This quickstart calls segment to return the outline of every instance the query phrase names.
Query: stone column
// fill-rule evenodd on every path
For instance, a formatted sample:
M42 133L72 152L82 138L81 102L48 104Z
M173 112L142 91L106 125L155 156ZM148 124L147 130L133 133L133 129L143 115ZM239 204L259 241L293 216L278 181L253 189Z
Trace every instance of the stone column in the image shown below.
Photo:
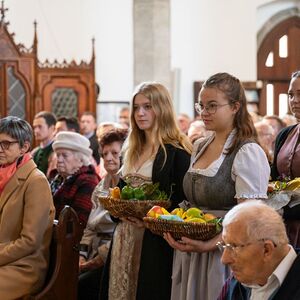
M133 10L134 26L134 84L136 85L144 81L156 81L166 85L166 87L171 88L170 55L170 0L134 0Z

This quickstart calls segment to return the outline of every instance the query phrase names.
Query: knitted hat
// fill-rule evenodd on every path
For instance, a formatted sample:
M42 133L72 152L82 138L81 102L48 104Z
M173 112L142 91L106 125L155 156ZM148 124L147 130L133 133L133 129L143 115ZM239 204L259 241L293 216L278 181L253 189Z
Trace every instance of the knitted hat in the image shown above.
M66 131L64 131L58 133L55 138L52 146L54 150L63 148L64 149L69 149L75 151L80 152L88 156L90 158L92 154L92 150L88 147L90 147L90 142L87 138L82 135L78 133Z

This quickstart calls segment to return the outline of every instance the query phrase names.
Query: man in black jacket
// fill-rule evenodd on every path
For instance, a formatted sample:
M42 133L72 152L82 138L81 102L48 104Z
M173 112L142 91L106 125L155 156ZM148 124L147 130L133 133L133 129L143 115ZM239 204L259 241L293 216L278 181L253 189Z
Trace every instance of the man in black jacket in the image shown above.
M101 163L100 162L99 146L95 131L97 127L96 119L95 115L91 112L84 112L81 117L80 120L80 127L82 135L89 139L90 143L90 148L91 148L93 152L93 156L97 164Z
M220 295L219 300L238 300L242 299L265 300L283 300L287 299L292 300L300 299L300 282L297 278L300 270L300 256L297 256L295 250L289 245L284 223L280 215L272 208L260 201L250 200L236 206L228 212L224 219L222 237L223 241L218 243L217 245L222 253L221 259L223 263L229 266L232 272L232 276L226 282Z

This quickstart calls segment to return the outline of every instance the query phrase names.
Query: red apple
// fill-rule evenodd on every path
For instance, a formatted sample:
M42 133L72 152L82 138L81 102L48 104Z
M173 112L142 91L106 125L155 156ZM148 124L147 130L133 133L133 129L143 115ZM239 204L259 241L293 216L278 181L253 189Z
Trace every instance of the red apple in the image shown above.
M272 193L274 190L274 186L270 184L269 183L267 191L268 193Z
M154 206L148 211L147 216L148 217L157 218L158 215L162 215L164 214L160 206Z

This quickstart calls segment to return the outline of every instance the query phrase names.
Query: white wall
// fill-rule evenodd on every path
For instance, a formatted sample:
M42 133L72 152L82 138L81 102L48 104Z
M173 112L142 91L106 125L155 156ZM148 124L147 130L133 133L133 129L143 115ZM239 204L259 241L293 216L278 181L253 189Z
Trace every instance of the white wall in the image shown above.
M192 116L193 110L193 82L199 80L204 80L209 76L217 72L229 72L245 81L256 79L256 2L252 0L251 1L239 0L204 0L200 1L196 0L172 0L172 63L172 67L181 69L180 104L179 112L185 112Z
M10 9L7 15L11 30L16 32L16 40L30 46L33 38L33 28L32 23L35 18L38 22L39 54L40 60L57 58L61 61L64 57L69 61L74 58L78 61L82 59L91 60L91 38L96 37L96 76L101 88L101 99L108 100L129 100L133 89L133 29L132 10L133 0L29 0L25 1L15 0L10 0L5 3ZM244 81L256 80L256 35L261 26L276 12L300 1L236 0L170 0L171 6L171 69L177 69L177 74L179 86L175 86L174 91L175 100L179 99L181 103L176 103L177 112L186 112L192 117L193 109L193 82L197 80L203 80L213 73L223 71L230 72Z
M294 1L284 0L286 1L280 0L282 1L271 1L271 2L260 5L257 10L256 27L257 31L274 15L278 13L280 11L288 9L300 3L299 0Z
M256 57L257 53L257 33L266 22L274 15L281 11L300 4L299 0L290 1L286 0L275 1L265 0L192 0L171 0L171 34L172 38L171 47L171 67L180 70L180 86L176 89L180 92L175 93L176 106L179 112L184 112L192 116L193 112L193 82L199 80L204 80L211 75L217 72L228 72L234 75L243 81L255 81L257 77Z
M96 37L96 79L101 88L101 99L110 100L129 100L133 87L133 32L132 9L132 0L28 0L24 1L16 0L5 1L5 5L9 8L6 19L10 21L9 31L16 33L15 40L24 44L28 47L32 46L33 36L33 22L36 18L38 23L39 57L42 62L47 58L51 61L55 59L70 61L74 59L78 62L82 59L87 61L91 60L92 48L91 38Z

